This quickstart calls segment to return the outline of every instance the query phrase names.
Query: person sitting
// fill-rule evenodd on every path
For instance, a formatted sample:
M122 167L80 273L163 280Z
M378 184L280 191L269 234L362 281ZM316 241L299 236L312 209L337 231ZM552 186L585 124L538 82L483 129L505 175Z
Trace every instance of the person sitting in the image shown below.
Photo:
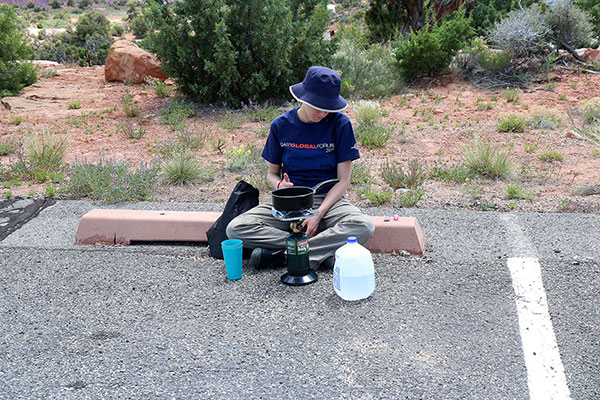
M305 219L301 226L309 239L310 259L310 268L314 270L333 267L335 250L345 244L348 236L356 236L359 243L365 243L374 233L373 221L343 197L350 183L352 161L360 158L358 147L350 120L342 112L347 106L347 101L340 96L341 80L336 71L320 66L314 66L309 68L303 81L289 87L292 96L302 104L299 108L295 108L278 117L271 123L270 132L261 155L268 163L267 179L274 190L294 186L314 186L323 181L336 178L340 181L314 195L314 207L318 213ZM253 249L249 265L259 268L278 266L285 264L286 237L291 232L290 224L272 215L272 202L259 205L236 217L227 225L226 232L228 237L242 240L246 248Z

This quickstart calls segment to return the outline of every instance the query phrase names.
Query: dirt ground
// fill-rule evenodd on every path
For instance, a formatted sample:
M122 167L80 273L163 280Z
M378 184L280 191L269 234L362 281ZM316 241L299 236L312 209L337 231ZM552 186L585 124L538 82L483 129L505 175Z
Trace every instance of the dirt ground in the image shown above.
M544 212L600 212L600 194L583 195L576 188L600 189L600 146L569 134L583 123L577 107L581 101L600 95L600 75L558 70L551 74L550 81L539 83L526 90L517 102L508 102L500 89L493 91L479 89L452 76L424 82L382 102L387 113L383 123L396 127L396 133L384 147L373 149L361 148L361 163L366 164L374 181L374 188L384 188L379 169L387 159L406 165L412 158L429 167L440 163L455 164L460 162L465 150L477 138L489 139L491 143L509 154L515 166L511 178L502 180L479 179L462 184L427 180L423 187L424 195L415 207L421 208L485 210L489 209ZM5 107L0 107L0 141L48 131L66 135L69 145L66 162L81 160L96 162L102 158L125 159L135 164L141 161L160 162L159 146L176 140L177 133L160 120L159 110L166 108L173 98L158 98L150 86L105 81L103 66L85 68L56 65L41 65L38 83L23 90L20 96L2 99ZM228 150L241 144L261 151L268 130L269 122L253 122L241 111L229 110L213 105L199 106L199 115L188 119L187 124L191 132L204 134L205 144L197 153L197 157L218 171L213 182L183 186L160 185L153 198L159 201L210 202L225 202L238 179L247 177L251 172L232 173L223 168ZM498 119L508 113L520 113L524 115L557 115L561 121L558 127L529 127L522 133L499 133L497 127ZM43 186L24 183L20 187L0 188L0 196L9 191L15 196L43 197ZM134 142L117 132L117 125L127 122L147 130L142 138ZM141 110L140 117L130 118L124 114L121 100L129 92ZM507 199L506 183L516 183L530 194L530 199ZM538 158L540 153L556 150L565 158L562 162L549 163ZM348 197L359 206L371 206L367 199L359 195L357 185L349 189ZM0 157L0 162L6 164L14 161L14 155ZM352 103L345 113L355 122ZM80 102L81 109L68 109L72 102ZM294 106L290 103L281 107L281 113ZM388 205L398 206L396 195ZM263 190L262 197L268 198L268 190ZM23 120L17 126L15 117Z

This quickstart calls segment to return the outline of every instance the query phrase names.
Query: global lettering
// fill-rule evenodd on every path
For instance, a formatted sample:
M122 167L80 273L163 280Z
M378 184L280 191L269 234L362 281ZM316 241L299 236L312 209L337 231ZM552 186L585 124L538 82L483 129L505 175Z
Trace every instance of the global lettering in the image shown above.
M329 152L333 150L335 146L333 143L323 143L313 144L297 143L283 142L285 143L280 143L281 147L287 147L301 149L326 149L328 153Z

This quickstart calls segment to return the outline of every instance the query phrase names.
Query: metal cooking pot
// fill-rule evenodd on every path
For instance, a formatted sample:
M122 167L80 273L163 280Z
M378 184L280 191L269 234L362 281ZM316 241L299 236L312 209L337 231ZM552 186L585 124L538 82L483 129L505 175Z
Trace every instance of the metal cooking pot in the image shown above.
M312 208L314 200L314 194L318 192L322 187L340 182L338 178L324 181L311 188L306 186L295 186L282 188L272 191L272 203L275 210L284 212L297 211Z

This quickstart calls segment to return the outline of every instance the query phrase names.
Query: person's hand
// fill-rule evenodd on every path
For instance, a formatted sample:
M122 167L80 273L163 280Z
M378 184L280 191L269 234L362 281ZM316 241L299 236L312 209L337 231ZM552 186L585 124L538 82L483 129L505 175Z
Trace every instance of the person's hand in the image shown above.
M310 238L314 236L317 232L317 231L321 218L319 215L315 215L308 218L302 223L303 230L308 237Z
M278 188L291 187L295 185L291 182L289 177L287 173L285 173L283 174L283 178L280 182L278 186Z

